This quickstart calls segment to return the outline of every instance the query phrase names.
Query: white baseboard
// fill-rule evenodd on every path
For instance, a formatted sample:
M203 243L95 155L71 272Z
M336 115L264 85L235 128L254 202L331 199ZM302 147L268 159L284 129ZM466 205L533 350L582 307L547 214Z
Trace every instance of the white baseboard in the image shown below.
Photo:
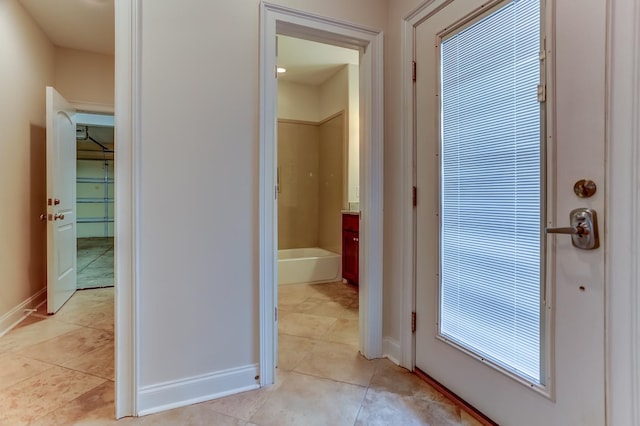
M400 342L388 336L383 338L383 356L386 357L393 362L398 365L400 365L400 361L399 361L401 357Z
M5 314L0 317L0 338L11 330L27 317L30 312L25 312L28 310L37 309L38 306L46 300L46 287L45 287L32 296L15 307Z
M148 386L141 388L138 397L138 415L142 416L210 400L242 392L259 388L256 378L258 374L258 364L253 364L246 366L192 377Z

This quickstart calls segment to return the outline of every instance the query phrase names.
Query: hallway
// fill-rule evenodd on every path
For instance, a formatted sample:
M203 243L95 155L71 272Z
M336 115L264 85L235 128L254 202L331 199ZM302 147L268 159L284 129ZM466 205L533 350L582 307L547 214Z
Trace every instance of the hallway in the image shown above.
M113 324L113 288L78 291L55 316L49 316L41 309L0 340L0 424L15 425L260 425L475 425L479 424L431 387L406 370L385 359L368 361L358 354L357 291L341 283L285 286L280 288L280 344L277 383L273 386L140 418L127 418L117 422L112 419L114 411Z

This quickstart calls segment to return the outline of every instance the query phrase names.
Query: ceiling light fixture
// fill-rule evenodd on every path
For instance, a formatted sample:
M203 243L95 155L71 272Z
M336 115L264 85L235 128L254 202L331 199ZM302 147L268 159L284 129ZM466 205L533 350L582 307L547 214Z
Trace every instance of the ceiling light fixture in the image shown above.
M277 73L285 73L287 71L286 68L282 67L277 67Z

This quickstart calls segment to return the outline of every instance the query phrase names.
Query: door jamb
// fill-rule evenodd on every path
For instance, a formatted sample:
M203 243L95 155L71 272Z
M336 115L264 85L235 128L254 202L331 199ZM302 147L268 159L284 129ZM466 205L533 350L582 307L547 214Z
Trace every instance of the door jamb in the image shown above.
M275 143L277 112L277 81L275 77L276 57L276 34L284 34L346 47L359 47L361 51L360 76L360 184L361 190L360 241L366 242L360 245L360 350L366 358L376 358L382 356L382 319L383 157L383 37L380 31L268 3L261 2L260 73L260 138L259 255L260 351L260 385L264 386L275 382L277 325L274 315L277 304L277 222L275 194L276 183L275 174L277 160Z
M415 124L413 119L415 112L415 101L412 63L415 57L415 43L414 28L442 7L446 6L451 0L440 1L432 0L426 0L403 18L401 32L401 103L402 107L401 146L402 170L401 212L402 222L401 226L402 244L401 254L402 264L402 294L400 342L400 365L412 371L415 369L415 336L412 330L412 314L416 309L416 302L415 298L416 284L415 234L416 224L415 208L412 201L413 195L413 187L416 183L415 150Z

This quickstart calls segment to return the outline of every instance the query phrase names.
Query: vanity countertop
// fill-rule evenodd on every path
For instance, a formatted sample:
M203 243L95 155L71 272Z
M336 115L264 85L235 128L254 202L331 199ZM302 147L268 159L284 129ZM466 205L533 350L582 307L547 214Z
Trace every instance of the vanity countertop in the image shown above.
M341 210L341 213L344 215L360 215L360 211L352 210Z

